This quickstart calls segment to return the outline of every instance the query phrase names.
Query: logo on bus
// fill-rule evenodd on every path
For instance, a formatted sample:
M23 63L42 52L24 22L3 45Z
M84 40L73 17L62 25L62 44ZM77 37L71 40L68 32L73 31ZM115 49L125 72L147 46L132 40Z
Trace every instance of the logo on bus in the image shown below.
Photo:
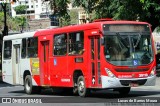
M57 65L57 59L54 59L54 65Z
M136 66L138 65L138 60L133 60L133 65Z

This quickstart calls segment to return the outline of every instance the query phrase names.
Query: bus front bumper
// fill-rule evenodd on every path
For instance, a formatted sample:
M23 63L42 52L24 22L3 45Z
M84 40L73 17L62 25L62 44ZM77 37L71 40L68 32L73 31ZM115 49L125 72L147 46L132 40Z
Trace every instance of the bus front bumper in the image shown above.
M101 76L102 82L102 88L111 88L126 87L131 87L146 86L154 86L156 81L156 76L153 76L145 78L138 78L128 79L130 78L126 79L113 78L106 76Z

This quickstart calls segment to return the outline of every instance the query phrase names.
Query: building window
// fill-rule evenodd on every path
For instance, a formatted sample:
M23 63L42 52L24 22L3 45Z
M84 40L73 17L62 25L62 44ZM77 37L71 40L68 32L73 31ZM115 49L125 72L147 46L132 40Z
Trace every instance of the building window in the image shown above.
M54 38L54 55L66 55L67 51L67 34L57 34L59 35L55 35Z
M38 5L36 5L36 8L38 8Z
M27 57L37 57L38 55L38 38L28 38L27 41Z
M12 41L4 41L4 57L3 55L4 59L11 59L12 47Z
M76 32L72 33L69 33L69 40L68 44L69 50L69 55L82 55L84 51L84 33L82 32Z
M33 8L33 5L31 5L31 8Z

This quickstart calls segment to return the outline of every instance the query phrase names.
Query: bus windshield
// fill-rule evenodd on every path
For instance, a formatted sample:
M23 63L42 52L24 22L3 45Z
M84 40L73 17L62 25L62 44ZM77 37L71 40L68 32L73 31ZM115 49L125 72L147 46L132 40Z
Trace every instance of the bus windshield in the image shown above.
M153 51L151 43L150 33L146 33L130 32L115 32L117 33L113 33L110 35L106 33L104 36L104 51L105 57L107 61L114 65L123 66L134 66L145 65L151 63L153 60Z

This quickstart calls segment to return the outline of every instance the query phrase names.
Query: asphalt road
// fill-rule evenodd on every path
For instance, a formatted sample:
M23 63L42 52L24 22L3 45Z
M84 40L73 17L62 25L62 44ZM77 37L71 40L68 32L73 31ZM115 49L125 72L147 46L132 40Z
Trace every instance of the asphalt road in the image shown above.
M88 97L84 98L78 97L80 96L73 95L67 92L61 94L57 93L53 93L50 89L42 90L41 94L37 94L29 95L26 94L23 89L24 89L23 86L14 86L4 83L0 83L0 97L10 98L10 97L15 98L20 98L24 99L29 98L39 99L40 98L43 103L46 102L48 106L53 105L49 103L54 103L54 105L63 105L67 106L74 105L78 106L82 105L93 106L106 106L111 105L109 106L118 105L124 105L122 106L128 105L127 101L137 99L135 100L147 99L145 98L156 100L151 102L150 101L148 106L158 106L160 105L160 77L157 77L156 84L156 86L150 87L144 87L132 88L131 91L128 96L122 96L117 92L113 92L112 90L108 90L98 91L91 92L91 95ZM145 103L142 101L141 100L139 104L138 102L131 103L131 105L141 105ZM34 106L36 105L38 104L34 104ZM41 103L39 106L42 105ZM0 106L2 105L1 103ZM157 103L158 101L159 103ZM15 106L17 106L16 104ZM146 103L145 104L146 106ZM156 101L157 100L157 102Z

